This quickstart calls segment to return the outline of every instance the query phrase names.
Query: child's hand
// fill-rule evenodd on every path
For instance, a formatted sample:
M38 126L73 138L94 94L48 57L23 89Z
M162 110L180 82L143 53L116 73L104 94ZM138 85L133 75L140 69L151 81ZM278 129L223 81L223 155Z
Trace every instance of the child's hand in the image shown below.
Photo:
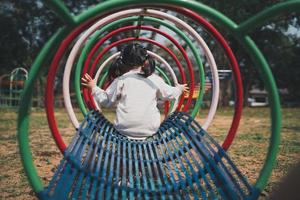
M183 93L188 92L189 92L189 88L187 84L178 84L177 86L181 89Z
M96 87L96 81L89 76L90 75L86 73L81 79L82 80L81 84L91 90L92 90L92 88Z

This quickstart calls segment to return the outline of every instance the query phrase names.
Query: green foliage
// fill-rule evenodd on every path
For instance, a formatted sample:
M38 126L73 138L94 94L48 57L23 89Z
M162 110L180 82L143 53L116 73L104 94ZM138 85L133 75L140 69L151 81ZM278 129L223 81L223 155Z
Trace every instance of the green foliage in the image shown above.
M29 69L31 64L43 45L58 28L62 26L61 21L56 17L52 11L45 6L42 0L2 0L0 3L0 44L0 75L8 73L13 69L17 67L23 67ZM300 92L297 87L300 83L300 70L299 66L300 60L300 16L292 12L290 15L276 18L251 33L251 36L265 55L275 76L279 88L287 88L289 91L289 100L300 104ZM243 0L219 1L201 0L200 2L212 7L239 24L243 22L263 10L275 4L284 0L267 0L263 1L255 0ZM222 27L217 26L219 30L228 40L238 59L243 76L244 88L247 96L247 92L254 84L263 88L262 81L258 79L258 72L255 70L254 65L248 55L232 36L222 30ZM65 2L70 11L77 15L89 7L101 2L101 0L82 0L78 1L70 0L66 0ZM209 39L209 34L203 32L203 36L210 41L209 47L212 48L220 67L229 65L218 45L214 45L212 40ZM113 41L119 38L112 38ZM150 37L154 38L155 34Z
M274 75L278 87L288 89L289 93L288 97L281 100L293 101L293 102L300 105L300 92L297 86L300 85L300 69L299 67L300 59L299 55L300 51L300 14L292 13L286 16L280 16L273 19L269 22L251 33L251 36L262 51L268 62ZM256 14L271 6L284 1L282 0L267 0L263 1L255 0L247 1L247 0L215 1L201 0L201 2L218 10L238 24L242 23ZM243 76L244 87L247 97L247 92L254 85L263 88L263 84L258 75L258 71L253 67L254 65L247 54L239 44L228 35L232 47L235 51L240 65Z
M0 33L0 40L1 44L0 49L1 59L0 66L1 74L9 73L13 69L17 67L23 67L29 69L35 57L43 45L61 24L50 10L44 6L40 0L35 1L23 0L25 1L11 0L4 0L0 2L0 26L6 28L1 28Z
M277 22L264 27L259 31L255 32L254 36L257 40L258 45L266 56L267 59L270 64L273 73L276 79L279 88L287 88L289 91L290 100L297 101L300 97L300 91L296 88L300 83L300 78L299 80L300 72L299 66L300 44L300 16L291 16L291 17L284 19ZM286 20L291 21L289 22L298 21L294 26L291 24L285 24ZM293 33L289 31L291 26L298 30Z
M198 1L211 7L219 11L234 21L239 24L240 23L248 19L257 13L275 4L280 2L284 2L284 0L263 0L265 1L257 0L232 0L228 1L222 0L217 1L203 0L198 0Z

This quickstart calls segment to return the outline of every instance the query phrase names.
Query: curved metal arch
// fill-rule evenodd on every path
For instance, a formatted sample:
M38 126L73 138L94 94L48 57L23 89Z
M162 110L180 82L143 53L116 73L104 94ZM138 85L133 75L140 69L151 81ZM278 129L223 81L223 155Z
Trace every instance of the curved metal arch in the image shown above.
M265 83L271 100L272 119L272 133L270 145L268 152L267 160L255 185L260 191L266 184L267 180L270 175L270 165L272 167L275 160L274 153L275 151L275 157L277 151L280 138L281 120L280 104L275 82L267 63L264 57L250 37L241 33L238 28L238 25L225 16L213 9L200 3L192 1L166 0L161 0L160 3L164 5L169 4L167 3L185 7L197 12L201 12L205 16L229 30L242 44L245 44L247 50L252 57L253 60L258 64L261 74L266 77ZM19 146L23 164L31 185L36 193L42 192L43 186L34 166L28 140L29 110L30 106L28 103L32 96L32 86L37 77L37 76L41 69L42 63L44 63L51 49L55 48L57 43L60 43L65 35L71 30L73 25L70 25L58 31L46 44L38 56L33 65L32 69L29 74L29 81L26 83L22 97L23 102L20 106L18 118L18 134ZM106 11L104 10L114 9L121 6L126 3L139 5L146 4L146 0L128 0L122 1L122 5L120 5L120 1L114 1L106 2L91 9L78 16L74 20L73 16L71 21L76 21L76 25L98 14L99 10ZM300 2L298 1L293 1L299 9ZM55 2L60 2L59 0L55 0Z

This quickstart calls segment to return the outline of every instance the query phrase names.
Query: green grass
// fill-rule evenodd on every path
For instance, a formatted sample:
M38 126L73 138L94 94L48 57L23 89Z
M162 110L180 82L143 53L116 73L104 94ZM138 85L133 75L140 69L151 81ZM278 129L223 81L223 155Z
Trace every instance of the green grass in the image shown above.
M231 157L238 167L249 180L253 185L258 176L266 155L266 150L268 147L270 123L269 122L269 110L266 108L246 108L243 112L243 117L236 137L228 152ZM0 199L36 199L29 185L21 163L18 151L16 137L16 122L17 114L15 110L7 109L0 109L0 149L1 153L0 158L1 171L0 176ZM59 162L62 157L51 137L45 113L43 109L33 109L30 124L30 143L39 175L46 186L49 182ZM286 175L289 169L299 161L300 157L300 108L283 108L282 138L276 164L264 194L266 195L274 189L282 177ZM222 142L226 135L232 119L233 108L227 108L225 109L219 109L213 122L208 131L217 141ZM55 115L59 129L66 143L70 141L74 135L75 131L64 109L57 109ZM105 116L112 121L114 117L114 114L105 110ZM199 116L201 122L207 112L205 109ZM82 119L79 110L76 110L78 116ZM263 195L262 199L266 198Z

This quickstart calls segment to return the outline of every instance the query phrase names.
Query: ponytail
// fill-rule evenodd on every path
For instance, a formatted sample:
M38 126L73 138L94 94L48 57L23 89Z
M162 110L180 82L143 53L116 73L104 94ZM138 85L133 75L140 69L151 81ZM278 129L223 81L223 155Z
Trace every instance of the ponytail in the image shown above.
M121 57L118 57L111 65L108 71L108 75L109 81L111 81L116 78L124 74L125 73L125 69L124 65L125 66Z
M148 54L146 49L141 45L136 43L133 43L128 45L121 51L121 55L112 63L109 69L108 74L109 81L113 81L112 80L137 67L138 66L142 66L141 73L139 74L146 78L147 77L151 75L155 70L155 61L152 57L151 59Z
M144 66L142 67L142 71L143 73L141 75L146 78L147 77L153 74L155 70L155 60L153 58L149 58L148 54L147 56L147 60L144 62Z

